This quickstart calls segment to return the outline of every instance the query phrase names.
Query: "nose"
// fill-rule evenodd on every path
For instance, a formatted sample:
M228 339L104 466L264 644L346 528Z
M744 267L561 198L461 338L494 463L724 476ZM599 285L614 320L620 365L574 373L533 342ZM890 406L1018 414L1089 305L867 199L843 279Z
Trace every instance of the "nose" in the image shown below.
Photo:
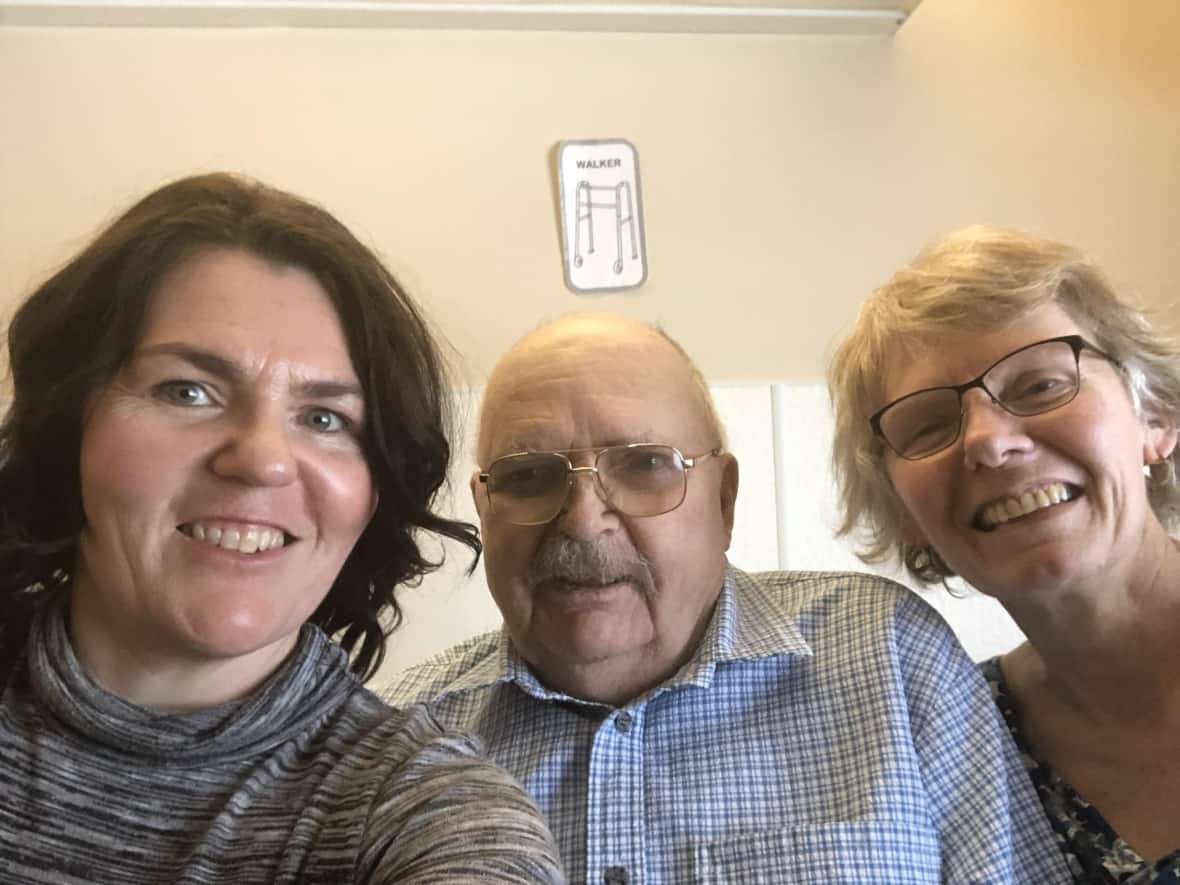
M576 467L571 470L569 477L570 485L565 502L556 519L560 529L571 537L587 539L594 538L617 527L619 522L618 515L607 501L596 473L592 467Z
M272 413L270 409L256 408L249 413L229 417L229 432L215 453L212 463L214 472L220 476L250 485L267 486L283 486L293 481L298 470L288 431L282 416Z
M981 388L964 393L962 404L961 433L965 466L971 469L1000 467L1015 458L1019 458L1032 450L1033 442L1025 431L1025 418L1013 415L1002 408Z

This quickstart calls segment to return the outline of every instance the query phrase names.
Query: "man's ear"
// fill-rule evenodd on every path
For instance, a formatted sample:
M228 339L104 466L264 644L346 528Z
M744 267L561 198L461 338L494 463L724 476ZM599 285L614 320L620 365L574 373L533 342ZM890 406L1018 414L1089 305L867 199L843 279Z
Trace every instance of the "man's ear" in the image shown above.
M735 510L739 481L739 468L737 458L731 453L725 453L719 456L723 460L720 487L720 502L721 512L726 533L726 540L725 549L729 550L735 518Z
M1157 464L1172 456L1177 443L1177 427L1175 419L1169 416L1150 416L1144 421L1145 431L1143 449L1143 460L1145 465Z

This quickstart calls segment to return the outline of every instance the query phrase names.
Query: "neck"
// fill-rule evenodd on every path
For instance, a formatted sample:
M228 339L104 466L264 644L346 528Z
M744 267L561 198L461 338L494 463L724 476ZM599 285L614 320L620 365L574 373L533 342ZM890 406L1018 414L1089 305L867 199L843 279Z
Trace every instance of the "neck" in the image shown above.
M1022 602L1005 605L1030 642L1006 657L1005 664L1034 678L1061 700L1093 719L1121 718L1125 721L1149 721L1164 716L1180 716L1180 686L1173 675L1180 666L1180 547L1160 531L1162 538L1153 540L1138 552L1136 574L1121 579L1109 574L1080 586L1060 588L1043 597L1031 592Z
M68 629L71 644L83 670L106 691L134 705L163 713L182 713L211 708L246 697L274 673L293 650L298 640L298 633L246 654L228 657L211 657L181 654L150 641L140 641L128 630L116 631L101 612L94 611L85 594L71 593Z

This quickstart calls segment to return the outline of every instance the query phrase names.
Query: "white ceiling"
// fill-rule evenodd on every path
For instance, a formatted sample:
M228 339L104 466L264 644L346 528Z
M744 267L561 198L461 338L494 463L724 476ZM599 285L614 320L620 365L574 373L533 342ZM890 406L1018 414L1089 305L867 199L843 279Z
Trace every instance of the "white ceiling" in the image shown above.
M396 0L0 0L0 26L329 27L486 29L648 32L890 35L895 31L922 0L667 0L592 2L549 2L545 0L498 0L489 3L470 0L422 0L413 3Z

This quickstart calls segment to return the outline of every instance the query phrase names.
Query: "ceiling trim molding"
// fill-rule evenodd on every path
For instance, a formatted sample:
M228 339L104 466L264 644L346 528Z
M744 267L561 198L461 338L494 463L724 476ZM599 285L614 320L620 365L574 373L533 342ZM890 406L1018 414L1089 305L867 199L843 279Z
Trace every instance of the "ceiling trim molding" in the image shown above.
M393 0L0 0L0 26L79 27L240 27L383 28L747 34L812 34L893 35L916 5L915 0L899 0L895 9L859 8L850 0L847 8L791 8L781 5L702 5L689 3L573 2L526 3L500 2L397 2Z

